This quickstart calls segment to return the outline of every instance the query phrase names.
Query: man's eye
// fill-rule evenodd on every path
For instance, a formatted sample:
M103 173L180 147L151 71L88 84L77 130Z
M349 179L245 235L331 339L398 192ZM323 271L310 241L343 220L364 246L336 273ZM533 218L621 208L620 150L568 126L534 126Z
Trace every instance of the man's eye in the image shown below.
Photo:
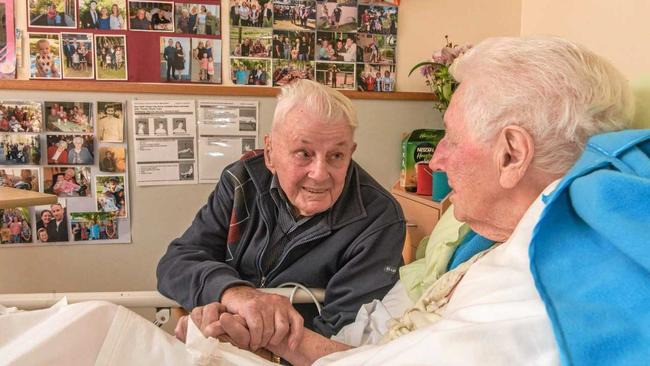
M331 154L330 157L331 160L341 160L346 156L342 153L333 153L335 154Z
M300 151L296 152L295 156L301 159L305 159L309 158L309 154L305 151L303 150L304 151Z

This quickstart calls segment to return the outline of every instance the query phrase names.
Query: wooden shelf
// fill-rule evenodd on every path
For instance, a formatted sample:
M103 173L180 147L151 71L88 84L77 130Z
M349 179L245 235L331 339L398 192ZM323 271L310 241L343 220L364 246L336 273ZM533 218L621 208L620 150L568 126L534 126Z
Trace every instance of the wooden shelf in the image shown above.
M41 205L52 204L57 202L57 196L55 195L47 194L25 190L8 187L0 187L0 208L25 207Z
M70 80L0 80L0 90L31 90L77 92L99 92L165 94L203 95L230 96L275 97L279 92L280 88L274 87L256 87L177 83L149 83L100 81L88 80L84 81ZM432 101L436 98L434 94L425 92L365 92L341 90L342 93L352 99L393 100Z
M405 191L400 185L398 180L391 189L391 193L398 196L405 198L430 207L436 208L443 212L450 206L449 195L446 196L443 200L439 202L433 201L431 196L426 196L415 193Z

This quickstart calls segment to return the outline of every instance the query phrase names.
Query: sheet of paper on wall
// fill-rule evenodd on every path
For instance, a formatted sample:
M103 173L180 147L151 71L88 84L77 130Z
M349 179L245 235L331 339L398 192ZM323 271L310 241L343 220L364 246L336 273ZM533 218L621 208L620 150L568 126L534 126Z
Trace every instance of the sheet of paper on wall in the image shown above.
M198 123L199 183L206 183L218 182L221 171L229 164L237 160L247 151L256 149L258 145L258 119L259 101L245 101L211 100L211 101L198 101Z
M197 183L196 134L195 102L191 100L135 100L132 104L132 121L134 141L134 151L136 171L136 184L140 186L153 185L191 184Z

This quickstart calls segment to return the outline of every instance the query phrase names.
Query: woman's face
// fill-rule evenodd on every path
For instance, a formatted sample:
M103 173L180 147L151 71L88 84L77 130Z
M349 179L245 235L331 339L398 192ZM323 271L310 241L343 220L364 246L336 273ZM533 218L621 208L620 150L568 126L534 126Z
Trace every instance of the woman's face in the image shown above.
M176 48L178 49L182 49L182 46L180 42L176 42Z
M103 16L107 16L108 15L108 11L107 8L103 7L102 8L100 11L100 12L102 16L103 18Z
M48 224L51 220L52 219L52 215L49 211L45 211L41 213L41 220L42 220L44 224Z
M115 4L113 4L111 10L112 8L112 14L114 15L118 15L119 13L119 9L117 5Z

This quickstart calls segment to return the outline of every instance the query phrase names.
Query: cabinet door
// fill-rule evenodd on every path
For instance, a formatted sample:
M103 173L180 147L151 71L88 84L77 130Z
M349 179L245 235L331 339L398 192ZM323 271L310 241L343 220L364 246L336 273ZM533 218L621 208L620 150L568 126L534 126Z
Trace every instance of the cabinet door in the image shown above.
M417 246L424 237L430 234L440 217L440 213L439 209L396 195L394 196L401 206L407 222L407 238L405 241L405 247L403 253L405 263L408 263L415 259L415 253Z

